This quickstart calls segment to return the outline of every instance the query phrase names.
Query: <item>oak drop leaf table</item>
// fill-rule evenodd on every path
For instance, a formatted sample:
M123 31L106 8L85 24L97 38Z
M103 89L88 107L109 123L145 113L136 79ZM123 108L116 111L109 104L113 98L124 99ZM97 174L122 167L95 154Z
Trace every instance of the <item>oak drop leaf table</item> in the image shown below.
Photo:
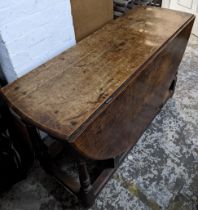
M121 162L127 153L135 144L149 124L158 113L167 100L173 95L177 77L177 70L185 50L190 34L194 20L194 15L165 9L148 7L139 7L125 16L109 23L99 30L80 42L75 46L59 55L50 61L5 87L1 90L1 94L16 117L22 124L24 133L32 144L38 158L45 170L53 175L68 189L80 197L86 206L90 206L102 188ZM78 164L79 182L75 182L71 179L61 176L51 165L51 160L44 144L38 134L38 129L47 133L67 148L68 153L72 152L75 160ZM100 162L101 170L93 180L90 176L87 166L87 160L92 160Z

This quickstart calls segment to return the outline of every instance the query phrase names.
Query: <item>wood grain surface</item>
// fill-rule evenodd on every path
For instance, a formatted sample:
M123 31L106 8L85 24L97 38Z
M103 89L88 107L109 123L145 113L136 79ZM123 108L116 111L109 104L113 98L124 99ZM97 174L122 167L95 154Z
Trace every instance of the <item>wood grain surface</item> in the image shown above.
M120 112L115 109L119 100L123 110L128 101L128 97L134 98L138 102L130 101L132 103L137 103L144 100L144 94L151 94L148 101L155 100L158 82L162 87L162 94L160 98L161 103L164 97L165 91L176 71L184 51L191 29L192 24L194 19L194 15L158 8L142 7L134 10L124 17L112 21L101 29L80 42L75 46L43 65L9 85L3 88L1 92L5 99L13 110L26 121L30 123L53 136L71 143L85 155L90 151L85 150L86 144L82 145L83 140L79 140L81 134L88 135L84 132L90 126L94 126L98 123L92 123L95 121L102 125L103 119L99 116L102 112L102 117L114 110L112 114L115 115L115 119L119 118ZM94 156L93 154L87 156L98 159L108 158L126 149L132 142L128 142L121 150L113 152L106 156L107 152L100 152ZM146 90L140 98L134 95L132 88L139 94L150 86L146 87L148 83L152 83L154 92L150 89ZM116 141L104 139L111 142L105 150L109 148ZM127 107L127 112L121 117L126 117L131 108ZM164 51L168 54L168 58L162 56ZM131 84L138 77L137 84ZM161 67L163 69L162 74L158 75ZM146 76L150 70L152 72L151 76ZM164 82L160 83L162 80L161 76L164 76ZM170 69L175 70L170 75ZM176 53L175 48L181 49ZM158 61L157 56L163 57ZM92 146L98 148L94 142ZM142 112L140 107L137 113ZM143 77L139 77L143 71ZM97 144L101 145L104 140ZM168 51L164 50L168 46ZM153 84L153 79L157 79ZM156 67L159 63L160 67ZM176 62L173 61L177 58Z
M166 46L160 53L144 70L136 79L132 81L124 91L109 106L106 110L102 112L98 118L88 126L84 132L71 144L83 155L93 159L109 159L129 150L139 139L152 120L158 113L167 100L171 97L174 91L174 87L176 80L178 67L182 58L192 26L192 22L170 43L166 45Z

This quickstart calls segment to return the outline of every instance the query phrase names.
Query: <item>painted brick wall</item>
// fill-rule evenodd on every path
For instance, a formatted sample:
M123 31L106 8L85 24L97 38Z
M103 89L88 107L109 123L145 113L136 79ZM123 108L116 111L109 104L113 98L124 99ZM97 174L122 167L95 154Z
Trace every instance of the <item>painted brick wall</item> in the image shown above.
M44 63L48 60L75 44L75 39L71 11L70 0L5 0L0 2L0 60L2 68L7 79L10 82L30 71L36 67Z

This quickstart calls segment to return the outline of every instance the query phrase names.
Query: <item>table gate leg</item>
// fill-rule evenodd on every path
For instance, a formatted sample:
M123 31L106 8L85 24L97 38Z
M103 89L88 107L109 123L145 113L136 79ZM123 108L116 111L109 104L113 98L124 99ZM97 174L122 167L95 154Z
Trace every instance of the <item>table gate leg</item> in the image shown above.
M51 161L49 157L47 148L40 136L37 129L34 127L30 125L26 124L27 129L29 134L30 140L32 142L35 152L36 157L39 161L42 167L49 173L51 173L52 168L51 167Z
M79 195L85 207L89 207L93 205L95 197L94 196L93 189L91 183L89 174L87 169L87 165L86 161L80 158L78 161L78 168L80 183L81 184L80 195Z

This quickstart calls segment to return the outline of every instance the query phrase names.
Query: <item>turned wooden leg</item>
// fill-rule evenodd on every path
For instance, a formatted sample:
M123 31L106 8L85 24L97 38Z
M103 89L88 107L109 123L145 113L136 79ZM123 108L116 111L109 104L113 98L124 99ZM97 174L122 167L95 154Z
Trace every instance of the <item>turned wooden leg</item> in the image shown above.
M38 159L42 167L49 173L51 173L52 168L51 167L51 161L48 154L48 151L46 146L43 142L38 132L38 131L35 127L28 124L26 124L26 125L30 140L32 143L35 151L35 155L37 159Z
M79 197L80 197L85 207L89 207L93 205L94 200L94 196L92 191L92 187L89 174L87 168L87 164L85 160L80 158L78 161L78 167L80 183L81 184L80 193Z

